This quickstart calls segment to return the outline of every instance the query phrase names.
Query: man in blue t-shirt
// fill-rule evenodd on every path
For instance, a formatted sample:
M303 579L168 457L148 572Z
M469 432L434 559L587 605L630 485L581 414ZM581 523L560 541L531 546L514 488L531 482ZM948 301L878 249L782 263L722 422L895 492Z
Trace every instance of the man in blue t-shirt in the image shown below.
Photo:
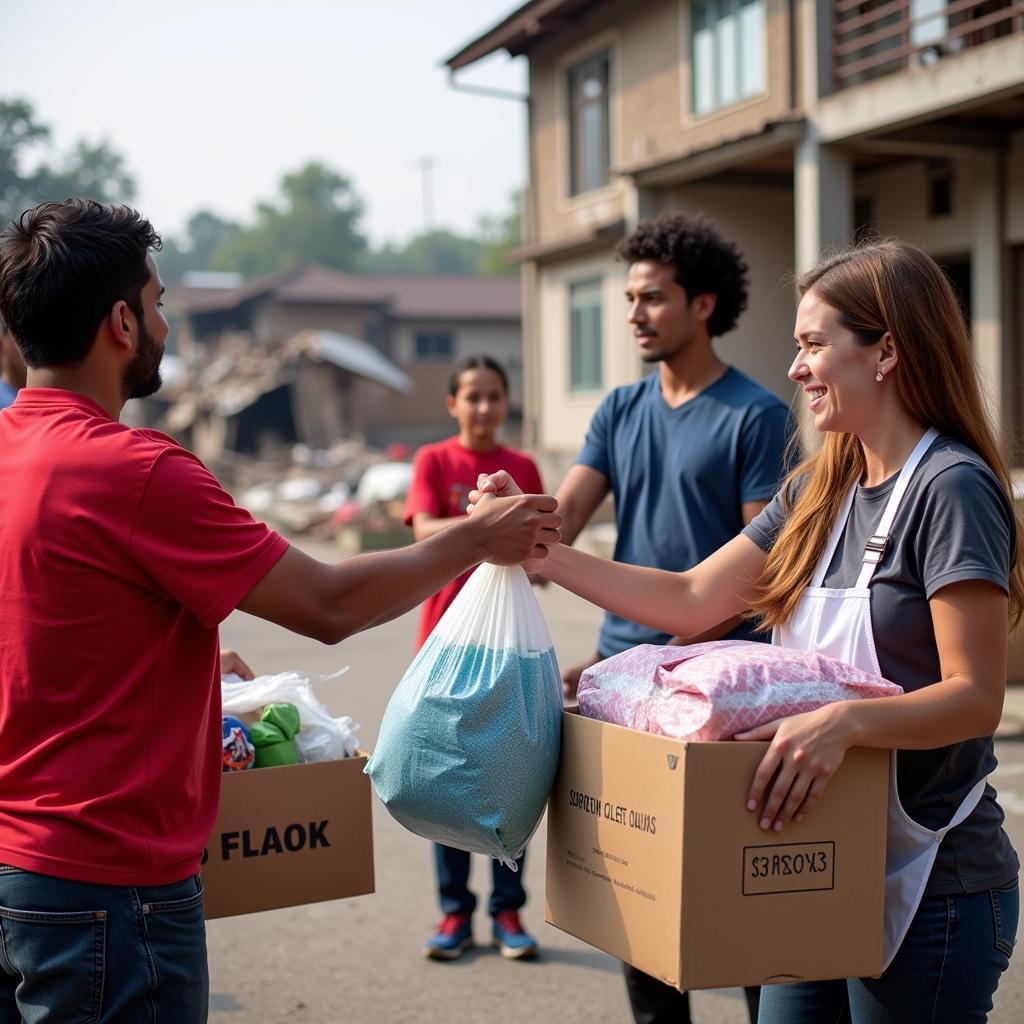
M618 246L617 257L628 265L627 288L628 318L645 364L658 364L658 372L610 392L594 415L581 452L557 492L564 544L572 542L608 493L614 494L617 535L614 560L678 571L690 569L740 532L775 494L783 473L789 420L787 408L775 395L717 357L711 340L732 330L747 302L747 267L735 245L723 239L704 217L663 214L642 224ZM625 977L636 1024L689 1024L688 996L628 966ZM562 673L566 696L574 698L582 671L599 661L642 643L681 643L676 639L610 614L605 617L594 656ZM723 638L767 639L752 633L751 624L734 619L686 643ZM746 990L751 1019L756 1021L757 989Z

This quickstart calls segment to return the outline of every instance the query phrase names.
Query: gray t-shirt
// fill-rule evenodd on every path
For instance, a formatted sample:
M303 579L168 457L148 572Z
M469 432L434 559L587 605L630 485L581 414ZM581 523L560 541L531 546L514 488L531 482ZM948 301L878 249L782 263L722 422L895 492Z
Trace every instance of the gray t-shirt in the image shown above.
M981 458L960 443L942 435L930 447L913 476L892 526L890 549L872 577L870 607L875 646L882 674L911 692L942 679L928 599L943 586L963 580L987 580L1008 591L1008 574L1017 531L1011 504L995 476ZM897 764L898 789L905 809L915 820L933 830L945 826L972 785L996 767L991 736L929 750L899 752ZM1012 882L1019 869L1018 859L1002 827L1003 815L990 785L973 813L942 842L927 890L928 896L975 892ZM858 487L847 524L825 576L823 586L837 589L855 587L867 540L875 531L896 480L894 476L875 487ZM785 516L780 493L742 532L767 552L780 532Z

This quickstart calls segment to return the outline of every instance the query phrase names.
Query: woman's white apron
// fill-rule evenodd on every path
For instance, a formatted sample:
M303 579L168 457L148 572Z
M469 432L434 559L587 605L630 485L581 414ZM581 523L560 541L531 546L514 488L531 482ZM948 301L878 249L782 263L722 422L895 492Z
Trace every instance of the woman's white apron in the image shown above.
M923 435L899 475L876 530L866 544L861 572L854 588L830 589L821 586L846 524L858 486L853 484L834 524L827 546L789 623L774 630L773 644L828 655L863 670L881 675L873 637L870 609L870 579L889 548L891 527L911 479L924 454L939 433L932 428ZM923 895L940 844L946 833L966 819L980 800L987 780L982 778L971 790L946 826L933 832L908 817L899 800L896 779L896 751L890 754L890 771L886 858L884 954L883 969L887 968L900 947Z

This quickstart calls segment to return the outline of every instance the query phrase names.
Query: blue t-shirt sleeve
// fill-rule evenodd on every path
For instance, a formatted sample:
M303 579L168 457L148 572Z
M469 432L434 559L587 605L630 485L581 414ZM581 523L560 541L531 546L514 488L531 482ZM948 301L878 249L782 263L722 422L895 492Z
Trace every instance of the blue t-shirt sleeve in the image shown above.
M612 479L611 456L609 449L610 428L613 421L611 406L613 395L609 395L601 403L592 418L585 437L583 446L575 462L593 468L608 478Z
M740 499L743 503L769 500L775 495L785 474L785 452L790 430L790 418L787 408L780 404L773 404L753 412L748 418L741 431L739 458Z
M944 586L966 580L987 580L1008 592L1009 567L1016 540L1016 524L1011 506L999 483L987 469L968 461L961 461L940 472L929 485L914 546L920 577L928 598Z

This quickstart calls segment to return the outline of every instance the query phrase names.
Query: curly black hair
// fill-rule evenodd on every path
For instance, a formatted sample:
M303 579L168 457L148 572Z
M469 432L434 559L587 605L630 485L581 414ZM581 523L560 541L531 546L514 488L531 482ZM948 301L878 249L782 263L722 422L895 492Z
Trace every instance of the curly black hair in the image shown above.
M748 267L737 247L720 236L712 221L705 216L662 213L653 219L640 222L632 234L616 246L617 259L629 264L644 260L675 264L674 280L687 291L688 300L700 294L712 294L716 296L715 308L708 322L708 332L711 337L721 336L733 329L747 304L748 292Z

